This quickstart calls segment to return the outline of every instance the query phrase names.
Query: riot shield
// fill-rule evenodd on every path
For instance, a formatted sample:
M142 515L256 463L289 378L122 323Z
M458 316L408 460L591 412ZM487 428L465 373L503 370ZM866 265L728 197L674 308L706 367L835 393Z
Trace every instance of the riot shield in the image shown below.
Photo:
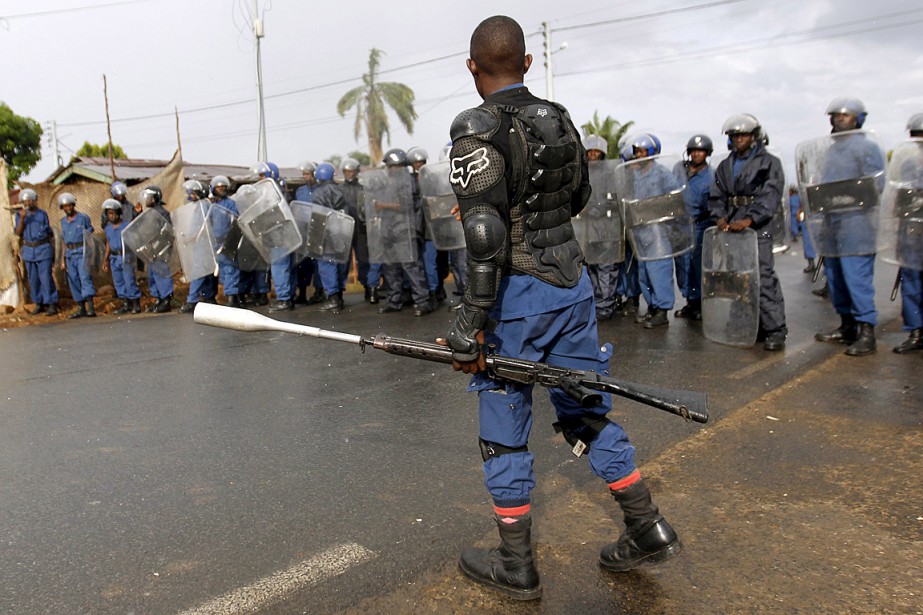
M352 239L355 223L354 219L344 212L334 210L317 204L296 201L291 204L292 211L304 239L302 245L296 253L303 257L309 257L328 262L347 263L351 255Z
M125 228L122 234L122 241L136 256L147 264L160 275L167 277L178 271L179 264L174 251L174 233L172 225L156 209L145 209L142 213L135 217Z
M211 236L216 255L223 255L233 260L237 258L237 253L240 246L242 235L237 221L238 217L230 211L222 206L213 204L209 210L206 222L208 226L208 231Z
M615 170L620 163L616 160L589 161L589 179L592 190L590 198L586 206L580 214L571 220L578 243L588 264L611 264L623 262L625 258L625 236L621 210L618 204L615 188Z
M234 197L241 213L238 221L241 231L266 262L273 262L282 258L298 249L302 242L302 238L288 204L278 185L272 179L265 179L252 184L241 187Z
M635 256L640 262L674 257L692 250L694 246L694 230L693 221L686 211L683 199L686 179L684 174L675 172L680 158L670 155L660 155L627 161L615 169L616 192L620 200L625 228Z
M801 199L808 231L818 256L835 257L874 254L877 250L877 228L879 220L880 193L884 182L885 159L876 135L871 131L857 130L830 134L819 139L800 143L796 148L796 168Z
M424 210L426 222L432 235L434 244L438 250L456 250L466 247L463 227L461 223L452 212L457 204L457 200L449 180L451 164L447 161L436 163L427 164L420 171L420 187L424 202Z
M246 272L258 271L262 272L268 270L270 266L269 262L265 259L245 235L241 235L239 243L235 253L239 269Z
M185 204L177 208L172 214L176 244L185 278L190 281L214 274L217 270L213 240L207 223L210 208L215 207L207 200L203 199L195 202Z
M81 265L84 271L91 274L98 273L105 254L105 243L98 238L88 229L84 229L83 234L83 241L84 257Z
M750 228L739 232L723 232L714 227L705 230L702 253L702 301L703 331L707 339L730 346L747 347L755 343L759 327L759 305L760 289L757 233Z
M882 199L881 222L879 229L879 247L884 261L903 267L916 270L923 270L923 138L913 138L898 144L892 152L887 172L887 182Z
M788 206L787 195L784 191L781 197L781 206L776 210L769 227L773 241L773 254L785 253L791 246L792 239L791 226L791 214ZM784 170L784 162L780 152L774 148L767 147L766 151L779 160L781 166Z
M399 167L392 170L379 170L363 173L362 177L365 184L365 211L370 263L405 263L417 260L416 228L413 204L413 191L412 178L407 171Z

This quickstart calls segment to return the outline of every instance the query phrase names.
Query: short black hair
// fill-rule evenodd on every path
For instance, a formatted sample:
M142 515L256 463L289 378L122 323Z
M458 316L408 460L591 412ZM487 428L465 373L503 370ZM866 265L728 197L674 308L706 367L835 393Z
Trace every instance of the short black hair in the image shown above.
M526 54L526 48L524 34L520 25L510 17L498 15L486 19L479 24L472 34L469 52L471 58L482 72L489 75L523 75L523 60Z

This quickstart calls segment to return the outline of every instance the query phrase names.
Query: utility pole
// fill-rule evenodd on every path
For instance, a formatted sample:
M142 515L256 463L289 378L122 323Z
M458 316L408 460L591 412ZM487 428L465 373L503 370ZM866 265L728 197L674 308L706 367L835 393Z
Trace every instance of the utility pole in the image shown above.
M252 22L256 53L256 68L258 99L258 128L259 132L258 149L258 160L263 162L267 161L267 148L265 122L265 116L261 59L261 39L265 36L263 23L259 13L258 0L252 0L253 12Z
M543 28L545 69L546 85L546 99L550 101L554 101L553 70L552 65L552 49L550 24L547 21L542 23Z
M59 144L58 145L56 122L55 120L50 120L48 128L50 132L49 139L49 144L52 148L55 162L59 167L63 167L63 160L60 155Z
M114 148L111 133L111 125L109 111L107 87L107 79L105 74L103 74L104 92L105 108L107 128L109 157L112 181L115 182L117 179L114 162Z

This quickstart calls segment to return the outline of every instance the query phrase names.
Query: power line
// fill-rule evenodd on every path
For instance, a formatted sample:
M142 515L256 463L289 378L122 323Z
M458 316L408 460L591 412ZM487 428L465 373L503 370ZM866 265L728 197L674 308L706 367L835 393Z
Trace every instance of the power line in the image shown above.
M153 0L121 0L102 4L56 9L27 13L23 13L7 16L0 16L0 20L10 21L11 20L38 17L42 17L66 13L78 12L115 6L135 4L146 2L150 2Z
M552 28L553 31L560 32L629 22L688 12L701 10L718 6L733 4L747 1L749 0L720 0L711 3L696 5L625 17L577 25Z

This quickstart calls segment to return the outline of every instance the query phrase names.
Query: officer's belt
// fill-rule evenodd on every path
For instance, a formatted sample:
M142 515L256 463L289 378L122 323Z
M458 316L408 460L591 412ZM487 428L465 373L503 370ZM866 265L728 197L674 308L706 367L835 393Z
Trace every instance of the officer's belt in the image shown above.
M756 198L753 196L731 196L728 200L729 205L736 207L747 206L751 205L755 202Z
M79 243L66 243L65 246L68 249L74 249L83 248L83 243L81 242Z
M48 237L43 240L37 242L33 242L25 241L23 242L25 246L30 247L37 247L46 244L52 243L51 237Z

